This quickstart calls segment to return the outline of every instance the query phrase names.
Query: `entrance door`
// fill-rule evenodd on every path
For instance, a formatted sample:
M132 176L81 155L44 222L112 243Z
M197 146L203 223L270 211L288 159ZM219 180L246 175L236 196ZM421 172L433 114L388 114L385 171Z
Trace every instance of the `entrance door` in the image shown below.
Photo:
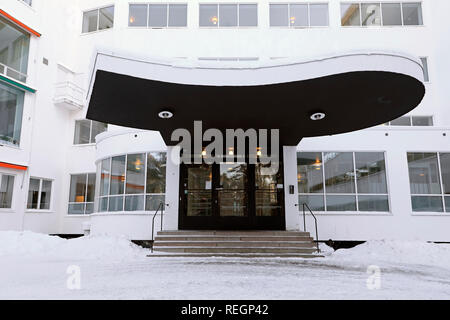
M254 165L243 162L224 162L219 164L181 165L180 180L180 206L179 229L212 229L235 230L256 229L281 230L285 228L282 172L282 168L274 175L265 173L261 164Z

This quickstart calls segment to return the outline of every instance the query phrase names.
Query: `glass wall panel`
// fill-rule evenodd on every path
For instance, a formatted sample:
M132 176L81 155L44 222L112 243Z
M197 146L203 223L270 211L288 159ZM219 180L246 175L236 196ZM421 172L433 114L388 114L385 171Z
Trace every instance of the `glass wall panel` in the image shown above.
M446 196L445 198L444 196L445 202L445 209L447 213L450 213L450 196Z
M144 209L144 195L135 195L133 196L126 196L125 199L125 211L143 211Z
M355 4L341 4L341 25L344 26L361 26L360 7L358 3L357 3Z
M69 202L73 202L82 203L86 202L86 174L80 174L78 175L72 175L71 178L70 185Z
M12 77L18 80L24 82L26 81L26 77L28 62L30 35L17 27L4 18L0 16L0 63L5 65L25 75L25 76L18 75Z
M306 4L291 4L290 7L290 13L289 22L291 26L296 27L306 27L309 25L308 16L308 5Z
M84 120L79 120L75 121L75 127L74 144L89 144L91 140L90 141L91 129L91 122L92 121L83 119Z
M82 215L85 214L85 203L69 203L68 208L68 214L78 215Z
M149 7L149 26L152 27L167 27L167 4L150 4Z
M147 25L148 11L148 5L146 4L130 4L129 7L129 26L138 27L146 27Z
M28 193L27 206L28 209L38 209L39 194L40 184L40 180L38 179L31 178L30 180Z
M218 27L218 5L216 4L200 4L199 7L200 13L199 25L202 27Z
M441 153L440 156L440 160L442 177L443 189L443 193L447 195L450 195L450 153Z
M299 195L299 210L303 210L302 205L304 203L306 203L312 211L325 211L324 200L324 196L322 195Z
M322 156L322 152L302 152L297 154L298 186L298 193L323 193L323 175Z
M166 164L166 154L159 152L155 152L151 153L148 153L147 158L147 178L146 180L147 186L146 193L165 193Z
M408 160L410 183L410 188L411 194L440 194L441 192L437 154L435 153L408 153Z
M109 126L105 123L95 121L91 121L92 130L91 131L90 143L95 143L95 137L99 134L103 132L107 131L107 126Z
M12 208L12 199L13 195L14 179L16 177L9 175L0 175L0 208Z
M94 10L90 11L84 12L83 17L83 23L82 32L85 33L97 31L98 23L98 10Z
M109 197L109 204L108 211L111 212L123 211L123 196L112 196L114 197Z
M382 195L358 195L358 201L359 211L370 211L383 212L387 212L389 211L389 207L388 196Z
M385 165L384 153L380 152L359 152L355 153L356 167L356 172L358 193L381 194L387 194L386 172Z
M52 181L46 180L42 180L41 194L40 199L40 206L39 208L43 210L49 210L50 208L51 193Z
M377 26L381 25L381 18L380 3L362 3L361 5L362 19L362 25L365 26Z
M88 180L86 198L87 196L87 202L94 202L95 192L96 175L95 173L92 173L88 174Z
M114 6L109 6L111 7L101 8L99 11L99 30L108 29L113 27L114 21Z
M416 2L418 3L402 3L403 15L403 24L406 25L421 25L423 24L421 3Z
M5 144L17 146L20 144L24 98L24 92L4 84L0 83L0 142Z
M413 116L412 119L412 125L415 126L433 126L433 117L429 116Z
M219 7L219 12L220 26L223 27L234 27L238 25L238 5L236 4L220 4Z
M165 195L147 195L146 198L146 205L145 210L148 211L156 211L160 205L160 204L165 202Z
M335 196L327 195L326 198L327 211L356 211L356 197L353 195L337 195Z
M310 15L310 21L309 25L312 26L327 26L329 25L329 21L328 4L311 4L309 5Z
M443 212L443 206L442 197L440 196L413 196L411 197L412 203L412 208L414 212Z
M111 158L106 159L102 160L101 165L101 169L100 188L100 196L104 196L109 195L110 176L111 172Z
M125 171L125 162L126 156L118 156L112 158L111 171L111 176L110 195L115 195L122 194L124 193Z
M392 126L411 126L411 118L407 116L403 117L401 117L391 121L390 124Z
M270 26L288 26L289 24L289 9L288 4L270 4Z
M256 4L240 4L239 7L239 26L256 26L258 25L257 6Z
M186 27L187 25L187 4L169 4L169 24L168 22L169 27Z
M401 26L402 24L402 20L401 7L400 3L382 3L381 6L382 6L383 24L385 26Z
M324 153L324 158L323 160L325 168L325 177L326 193L355 193L354 173L353 162L353 154L350 152L345 152L339 153L331 152L329 153Z
M127 162L126 185L126 194L139 194L144 193L145 185L145 154L129 154L127 158Z

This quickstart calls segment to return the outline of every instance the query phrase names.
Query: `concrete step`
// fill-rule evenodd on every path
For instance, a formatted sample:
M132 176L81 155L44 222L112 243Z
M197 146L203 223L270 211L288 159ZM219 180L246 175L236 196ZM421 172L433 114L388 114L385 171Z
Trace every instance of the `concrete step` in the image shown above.
M260 231L258 230L254 230L246 231L248 230L236 231L224 231L204 230L206 231L201 230L197 231L192 230L176 230L172 231L158 231L157 236L178 235L176 236L185 235L208 235L213 236L211 235L224 236L237 236L235 235L244 236L260 236L258 235L265 236L269 235L272 236L310 236L309 232L291 231L268 231L264 230Z
M305 247L309 248L312 247L316 247L314 243L310 241L250 241L228 241L228 239L225 241L158 241L154 243L154 248L161 247L176 247L180 246L189 247Z
M160 236L159 234L155 237L155 241L228 241L289 241L313 241L312 237L306 236L246 236L242 236L238 235L232 236L197 235L184 235L178 236L166 235Z
M282 253L301 254L305 253L310 254L316 251L316 248L308 247L244 247L154 247L154 251L170 252L183 253L254 253L252 254L261 253Z
M195 257L212 258L216 257L237 258L315 258L324 257L323 255L317 254L311 254L303 253L299 254L291 253L164 253L156 252L146 256L149 257L170 258L185 257L189 258L191 257Z

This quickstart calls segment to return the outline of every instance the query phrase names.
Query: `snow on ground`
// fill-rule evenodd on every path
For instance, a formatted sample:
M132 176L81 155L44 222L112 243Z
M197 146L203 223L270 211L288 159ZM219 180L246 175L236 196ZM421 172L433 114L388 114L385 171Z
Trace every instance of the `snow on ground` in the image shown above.
M450 299L450 246L411 241L370 241L351 249L343 249L333 252L328 248L325 258L310 259L252 258L181 258L147 257L149 251L133 244L124 238L103 236L85 237L69 240L28 232L9 232L0 232L0 299ZM80 270L80 289L73 288L75 271Z

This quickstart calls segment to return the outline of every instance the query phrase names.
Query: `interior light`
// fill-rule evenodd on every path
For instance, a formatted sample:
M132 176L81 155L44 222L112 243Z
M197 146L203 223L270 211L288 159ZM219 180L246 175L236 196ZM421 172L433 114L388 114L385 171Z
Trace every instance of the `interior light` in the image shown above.
M129 20L131 22L129 23L134 23L135 21L135 19L132 15Z
M169 111L165 110L167 111L161 111L158 115L160 118L165 119L169 119L173 117L173 113Z
M318 112L311 114L310 119L314 121L316 121L324 119L326 115L324 114L326 113L321 112Z
M206 151L204 148L201 153L203 155L201 156L206 156Z
M297 17L293 16L291 17L290 18L290 23L293 24L295 23L296 18Z
M214 17L211 17L210 21L215 25L218 23L218 19L217 16L212 16Z

